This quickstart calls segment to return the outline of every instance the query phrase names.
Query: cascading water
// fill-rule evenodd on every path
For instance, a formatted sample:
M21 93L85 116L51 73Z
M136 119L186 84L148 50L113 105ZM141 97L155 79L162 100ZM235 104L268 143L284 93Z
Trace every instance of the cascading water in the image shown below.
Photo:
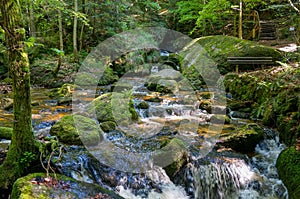
M276 160L280 152L284 149L284 145L280 144L276 132L269 129L265 129L266 137L263 141L256 146L255 155L251 158L234 156L234 154L220 155L213 154L203 159L189 163L184 171L185 181L177 180L179 184L185 184L191 198L200 199L225 199L230 198L235 199L265 199L270 198L287 199L288 195L287 190L281 180L279 180L275 165Z
M280 151L285 147L279 143L278 137L274 131L265 129L266 138L262 142L257 145L255 153L252 157L228 151L213 151L204 157L197 154L197 146L189 148L188 154L189 158L188 163L177 173L176 177L170 179L163 168L154 165L146 174L137 174L118 171L101 163L90 155L88 151L82 148L72 147L66 147L62 160L56 160L56 166L62 173L77 179L91 183L97 183L104 187L114 191L127 199L140 199L144 198L155 199L228 199L243 199L278 198L287 199L288 195L286 189L283 184L278 178L275 166L275 162ZM164 139L175 134L181 124L188 123L194 121L203 125L209 124L212 114L208 114L206 111L195 108L193 104L187 104L181 105L182 101L171 95L167 95L163 96L156 93L152 94L152 98L158 97L160 102L154 102L146 101L150 108L144 109L137 108L138 103L145 102L145 96L149 97L151 94L144 86L136 86L132 95L139 96L134 99L135 106L142 120L135 129L142 129L138 132L141 137L128 135L119 129L105 134L104 138L115 144L115 146L136 152L158 149ZM183 134L190 141L195 141L204 140L205 137L187 129ZM135 81L141 82L141 79L133 80ZM148 134L151 136L142 137ZM138 85L136 82L132 85ZM156 129L162 129L156 132Z

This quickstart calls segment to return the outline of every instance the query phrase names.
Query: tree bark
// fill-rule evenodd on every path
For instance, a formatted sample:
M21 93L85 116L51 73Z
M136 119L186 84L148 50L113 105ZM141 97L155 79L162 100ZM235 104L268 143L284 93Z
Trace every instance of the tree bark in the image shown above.
M73 34L73 50L74 58L74 62L78 62L77 47L77 28L78 18L76 14L77 14L78 10L78 0L74 0L74 8L75 14L74 19Z
M58 9L58 15L59 31L59 49L61 53L63 51L64 50L63 39L63 34L62 17L62 13L60 9ZM58 62L57 66L53 73L53 76L56 77L57 77L57 75L60 69L62 64L62 60L63 58L62 54L60 53L59 55Z
M5 35L8 58L8 63L13 81L13 96L14 100L13 105L14 120L13 125L13 133L10 146L5 161L0 167L0 187L5 188L11 185L18 178L23 174L26 166L20 161L25 152L34 154L35 146L34 137L32 131L31 108L30 85L30 79L29 62L27 54L24 49L25 30L23 27L23 21L20 9L20 5L18 0L0 0L0 5L3 23L2 27L5 31Z

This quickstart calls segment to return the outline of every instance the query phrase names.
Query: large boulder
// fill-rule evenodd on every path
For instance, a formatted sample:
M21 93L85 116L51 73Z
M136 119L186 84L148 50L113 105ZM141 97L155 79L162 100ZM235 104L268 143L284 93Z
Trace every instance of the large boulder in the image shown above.
M138 120L138 115L134 107L134 106L133 102L129 93L122 93L114 92L112 93L107 93L100 96L93 100L88 107L87 112L87 114L91 115L95 114L97 120L102 123L103 122L111 121L116 123L118 124L122 123L123 124L128 124Z
M279 51L273 48L264 45L260 45L256 42L237 38L237 37L226 36L220 35L212 36L203 37L195 39L198 45L204 48L207 54L207 58L212 59L217 65L220 73L224 74L235 70L235 66L227 62L227 57L272 57L274 61L277 60L282 60L283 57ZM261 66L256 66L249 64L250 65L245 65L240 69L251 70L255 67L261 68Z
M43 173L34 173L18 179L13 185L13 189L11 194L11 198L23 198L38 199L45 198L43 199L58 198L68 199L75 198L99 198L116 199L120 199L124 198L115 193L100 186L95 184L88 183L77 181L71 178L61 175L57 175L56 174L57 178L52 177L48 177Z
M98 126L95 120L79 115L69 115L62 117L58 122L53 125L49 133L53 136L57 136L58 140L63 143L65 144L72 145L82 145L82 142L87 143L90 145L94 145L98 144L99 139L101 135L101 131ZM76 126L74 122L74 121L76 121Z
M279 175L280 178L284 183L288 190L289 196L290 199L296 199L300 198L300 153L299 148L297 151L297 147L293 146L282 151L277 160L276 165Z
M241 127L232 127L227 133L225 128L221 134L221 138L217 145L217 146L221 146L235 150L237 152L247 153L252 152L254 151L257 144L262 140L264 136L264 132L262 128L259 125L255 124L248 124Z
M272 57L274 61L280 60L284 59L280 52L273 48L257 44L256 42L241 39L234 37L219 35L215 36L210 36L194 39L191 43L187 45L181 53L183 58L181 60L181 69L184 76L191 82L194 87L198 89L205 84L217 83L219 73L220 74L224 74L235 71L235 65L227 63L227 57L257 57L261 56L266 57ZM243 65L239 70L253 70L258 68L262 68L262 65L256 65L251 64L247 65Z
M179 86L177 82L180 82L183 78L182 74L179 72L173 69L164 69L160 71L158 72L160 73L155 73L151 75L148 77L146 82L145 85L150 91L155 91L165 93L174 93L179 90Z

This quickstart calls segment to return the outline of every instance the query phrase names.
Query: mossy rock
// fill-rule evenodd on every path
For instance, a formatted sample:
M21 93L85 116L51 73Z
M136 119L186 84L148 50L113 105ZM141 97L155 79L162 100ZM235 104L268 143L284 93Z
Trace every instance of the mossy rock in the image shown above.
M231 131L226 135L222 135L221 141L217 144L220 145L227 147L225 148L230 148L238 152L247 153L253 152L254 151L257 144L262 140L264 136L264 132L262 128L259 125L255 124L247 124L246 126L240 127L235 128L235 130Z
M116 129L116 123L112 121L107 121L105 122L104 122L100 124L100 128L105 132L108 132Z
M171 93L175 94L179 89L178 84L175 80L168 80L162 79L158 81L155 91L162 93Z
M74 84L63 84L61 87L52 89L49 94L49 97L58 99L59 98L69 97L71 96L73 91L75 87Z
M115 193L100 186L95 184L88 183L77 181L71 178L61 175L57 175L57 186L43 182L38 183L47 177L44 173L34 173L18 179L13 185L11 196L12 199L18 199L16 198L25 199L41 199L62 198L66 199L81 198L96 198L97 194L105 196L109 199L120 199L124 198Z
M177 82L181 81L183 78L182 74L179 72L175 70L167 68L162 70L157 73L153 74L147 78L145 85L150 91L155 91L165 93L172 93L176 92L179 88L178 89L178 84Z
M180 170L187 162L187 149L186 142L185 144L182 140L175 138L170 141L163 144L163 147L154 158L154 162L156 162L156 164L164 166L164 169L169 177L170 177L172 180L175 176ZM163 165L168 162L169 164L167 165Z
M236 37L227 36L219 35L214 36L210 36L198 38L191 42L192 44L187 49L187 51L193 47L193 43L198 43L196 44L204 48L207 54L206 59L212 59L212 61L216 63L219 70L221 74L225 74L231 72L235 70L235 66L227 62L227 57L268 57L272 57L274 61L277 60L282 60L283 57L280 52L273 48L257 44L257 43L252 41L240 39ZM255 66L251 64L247 65L243 65L242 70L252 70L256 67L261 68L261 66ZM199 57L202 58L202 56Z
M85 144L94 145L98 144L98 142L100 138L100 130L98 126L95 121L89 118L83 116L77 115L69 115L62 117L58 122L53 125L49 133L53 136L57 136L58 140L63 143L65 144L72 145L82 145L82 141ZM74 122L76 122L76 126L75 124Z
M113 83L117 81L118 81L119 78L117 74L116 75L112 68L108 67L106 67L98 83L98 85L102 86L104 85L108 85Z
M149 104L147 102L143 101L137 105L137 108L140 109L148 109L149 108Z
M129 93L120 93L115 92L111 93L107 93L102 95L98 97L92 101L88 108L88 114L96 114L96 119L100 122L112 121L118 124L121 123L130 123L138 120L138 115L134 107L133 101L131 99L131 94Z
M279 156L277 160L276 165L279 175L280 178L288 189L289 197L291 199L299 199L300 197L300 151L296 150L295 146L292 146L282 151Z
M6 127L0 127L0 139L8 139L10 140L12 136L13 130L12 128Z
M199 109L206 110L208 113L212 113L212 102L209 100L204 100L200 102Z
M217 115L213 115L211 118L210 122L214 124L230 124L230 119L227 115L223 114L215 114Z

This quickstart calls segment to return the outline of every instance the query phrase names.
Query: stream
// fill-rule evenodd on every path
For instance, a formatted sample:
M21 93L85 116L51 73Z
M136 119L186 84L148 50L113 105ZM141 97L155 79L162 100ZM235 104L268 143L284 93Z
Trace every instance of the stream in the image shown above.
M140 199L144 198L155 199L225 199L230 198L235 199L288 199L288 194L286 188L278 176L275 165L278 155L285 147L279 140L277 132L271 129L264 128L265 138L255 147L255 153L246 155L227 150L218 150L213 148L217 138L213 132L207 135L196 133L198 125L206 126L211 123L212 114L206 113L208 112L194 107L194 100L184 103L186 93L172 94L162 94L148 91L144 86L144 80L140 78L126 80L132 83L134 105L142 122L137 126L125 126L105 134L104 139L121 148L139 153L160 149L162 143L179 135L182 140L189 145L186 150L186 162L176 175L170 178L162 166L151 164L144 173L128 172L125 167L129 162L117 162L117 167L111 167L101 162L84 147L76 146L65 146L62 157L54 156L55 168L63 174L82 181L98 184L117 193L127 199ZM63 116L71 113L71 106L58 105L56 100L49 99L46 94L48 90L36 88L31 91L33 100L38 101L37 105L33 107L33 128L36 136L48 134L51 126ZM8 126L13 114L9 111L4 111L0 113L6 117L0 120L1 126ZM144 109L137 107L142 102L147 102L150 108ZM243 120L237 121L235 125L245 124ZM159 102L150 101L149 99L160 98ZM137 132L142 132L137 139ZM127 127L131 130L129 135ZM205 90L206 93L213 90Z

